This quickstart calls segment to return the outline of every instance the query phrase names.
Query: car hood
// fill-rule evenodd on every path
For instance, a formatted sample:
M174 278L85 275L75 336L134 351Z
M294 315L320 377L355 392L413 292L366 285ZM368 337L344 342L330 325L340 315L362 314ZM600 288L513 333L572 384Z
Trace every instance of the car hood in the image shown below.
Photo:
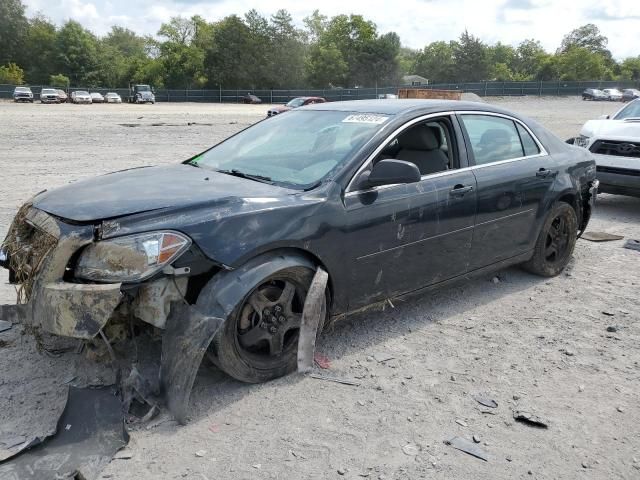
M583 127L581 131L582 135L589 137L599 138L599 139L640 141L640 120L617 120L604 119L600 120L592 120L587 122Z
M280 187L258 182L183 164L169 166L137 168L113 173L76 182L66 186L42 193L35 197L33 206L58 217L77 222L89 222L120 217L133 214L163 209L175 209L206 204L221 206L234 203L239 199L256 198L260 199L286 196L296 191Z

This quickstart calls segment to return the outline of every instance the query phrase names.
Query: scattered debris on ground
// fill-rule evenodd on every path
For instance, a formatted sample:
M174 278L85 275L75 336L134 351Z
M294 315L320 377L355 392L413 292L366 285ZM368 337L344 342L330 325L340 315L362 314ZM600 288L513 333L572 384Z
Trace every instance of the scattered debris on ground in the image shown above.
M497 408L498 406L497 402L485 394L475 394L477 395L473 395L474 400L475 400L480 404L487 407L492 408Z
M475 443L464 438L460 437L455 437L449 440L444 443L451 446L454 448L485 461L488 461L488 457L486 453Z
M56 434L43 440L14 458L0 464L0 477L20 479L32 478L45 479L63 478L94 479L111 460L118 451L127 445L129 438L124 426L124 422L120 399L115 394L112 387L78 389L70 386L66 408L58 422Z
M595 242L604 242L620 240L625 237L621 235L611 234L606 232L588 231L584 232L580 238L590 241Z
M640 251L640 240L632 239L628 239L622 247L628 249L633 250Z
M516 421L532 427L546 429L548 428L548 422L540 417L528 411L517 410L513 412L513 417Z

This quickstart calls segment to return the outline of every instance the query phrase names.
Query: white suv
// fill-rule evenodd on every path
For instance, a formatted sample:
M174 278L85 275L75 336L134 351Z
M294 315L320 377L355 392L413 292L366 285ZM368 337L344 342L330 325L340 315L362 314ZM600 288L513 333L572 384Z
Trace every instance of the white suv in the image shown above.
M573 144L590 150L595 156L597 168L597 177L600 182L599 192L640 197L640 99L636 99L626 105L613 115L596 120L591 120L585 123L578 137L573 140Z

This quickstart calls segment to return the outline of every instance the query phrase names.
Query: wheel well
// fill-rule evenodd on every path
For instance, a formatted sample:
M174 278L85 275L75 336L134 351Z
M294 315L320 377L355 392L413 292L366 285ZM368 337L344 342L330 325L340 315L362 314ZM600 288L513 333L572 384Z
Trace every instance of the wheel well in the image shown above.
M334 289L331 272L321 260L315 255L307 250L301 248L293 247L288 247L284 248L278 248L277 251L280 252L296 254L304 257L314 264L314 265L322 267L329 275L327 286L329 290L329 302L332 302L334 297ZM268 253L267 251L262 253Z
M305 258L314 265L319 266L329 273L329 277L327 285L329 292L329 302L332 302L334 297L333 293L334 289L331 273L323 262L315 255L308 251L301 248L291 247L285 247L266 251L247 259L244 263L248 262L255 257L273 252L277 252L280 254L289 254L301 256ZM199 295L204 286L218 273L225 270L219 268L214 268L209 271L199 275L195 276L189 278L189 282L187 298L188 303L192 304L196 302Z
M583 206L578 200L578 196L574 193L564 193L558 200L559 202L563 202L571 205L576 213L579 228L582 224L583 214Z

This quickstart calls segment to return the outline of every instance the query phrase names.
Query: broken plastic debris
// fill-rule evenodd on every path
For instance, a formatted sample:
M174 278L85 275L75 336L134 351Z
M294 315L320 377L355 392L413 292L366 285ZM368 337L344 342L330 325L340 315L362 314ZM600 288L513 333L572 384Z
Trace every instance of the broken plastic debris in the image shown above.
M605 232L594 232L584 232L580 238L594 242L602 242L620 240L624 238L624 236L609 233Z
M548 429L548 422L544 420L540 417L530 412L518 410L514 412L513 416L516 421L520 422L533 427L540 428Z
M308 375L312 378L322 380L354 386L358 386L361 384L355 381L341 378L337 377L332 377L324 375L316 374L317 373L312 373Z
M377 352L372 355L375 360L379 363L383 363L393 359L395 358L394 356L388 353L381 352Z
M450 440L444 442L456 449L457 449L482 460L488 461L488 457L486 453L473 442L461 437L455 437Z
M628 239L623 246L624 248L633 250L640 251L640 240L632 239Z
M477 395L473 395L474 400L475 400L482 405L491 408L497 408L498 406L497 402L494 400L483 394L475 394Z
M408 444L402 447L403 452L407 455L410 456L415 456L419 454L420 452L420 448L418 445L411 443Z
M322 369L330 369L331 367L331 363L329 358L325 355L318 352L315 352L314 357L314 361L317 366Z

